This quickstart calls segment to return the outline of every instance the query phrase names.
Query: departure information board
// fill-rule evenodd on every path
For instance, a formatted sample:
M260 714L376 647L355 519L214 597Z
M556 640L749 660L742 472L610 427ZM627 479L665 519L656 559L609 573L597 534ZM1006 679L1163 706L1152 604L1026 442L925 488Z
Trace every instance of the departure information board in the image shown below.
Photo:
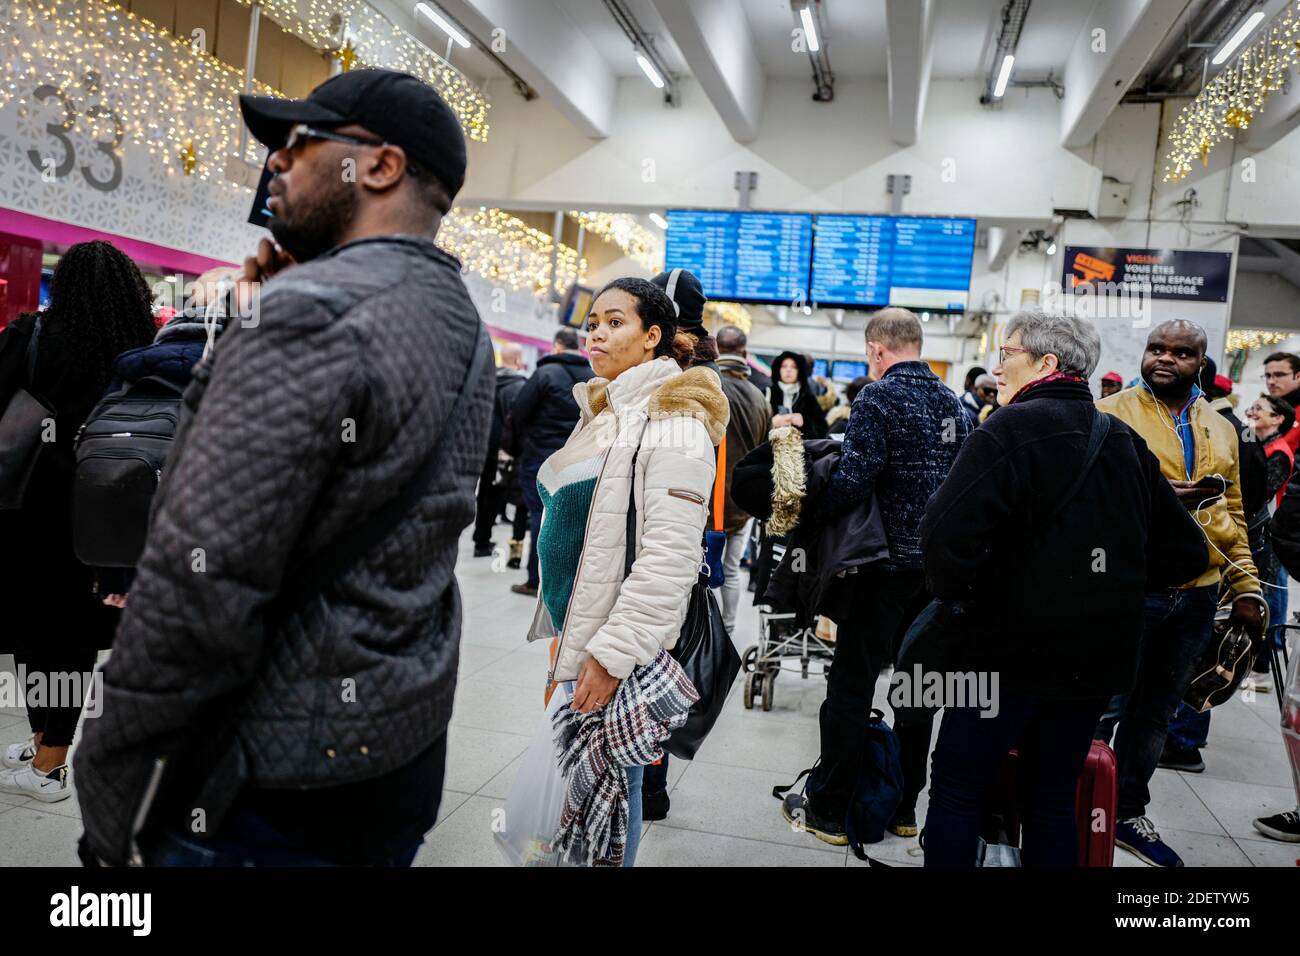
M669 209L665 249L665 269L684 268L697 274L709 299L794 303L806 301L812 251L812 218L811 214Z
M938 310L961 310L967 306L976 227L975 219L868 216L825 214L816 216L811 278L811 300L820 305L879 307L889 305Z
M889 305L956 312L967 307L977 220L952 218L669 209L665 248L666 269L685 268L697 274L709 299L816 305L852 308L877 308Z

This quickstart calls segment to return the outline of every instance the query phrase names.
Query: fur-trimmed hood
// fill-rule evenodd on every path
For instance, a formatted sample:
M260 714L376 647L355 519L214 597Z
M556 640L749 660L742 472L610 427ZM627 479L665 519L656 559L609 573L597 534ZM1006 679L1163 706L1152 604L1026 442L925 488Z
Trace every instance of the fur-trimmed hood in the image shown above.
M703 423L713 444L717 446L725 435L730 415L730 408L715 371L701 366L684 371L670 357L661 357L626 371L613 381L597 377L574 386L573 393L585 424L608 408L618 412L623 409L644 405L651 420L678 417L694 417Z

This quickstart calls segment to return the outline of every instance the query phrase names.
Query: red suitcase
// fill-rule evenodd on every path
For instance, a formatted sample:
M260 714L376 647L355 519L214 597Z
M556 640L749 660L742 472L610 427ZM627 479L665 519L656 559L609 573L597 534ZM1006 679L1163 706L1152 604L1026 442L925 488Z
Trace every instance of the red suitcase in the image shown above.
M1080 843L1080 867L1112 867L1114 857L1117 802L1117 766L1114 752L1106 742L1094 740L1079 779L1076 794L1076 817ZM1017 751L1011 750L989 806L990 812L1001 817L1001 823L1011 844L1019 846L1019 818L1015 797L1015 770Z

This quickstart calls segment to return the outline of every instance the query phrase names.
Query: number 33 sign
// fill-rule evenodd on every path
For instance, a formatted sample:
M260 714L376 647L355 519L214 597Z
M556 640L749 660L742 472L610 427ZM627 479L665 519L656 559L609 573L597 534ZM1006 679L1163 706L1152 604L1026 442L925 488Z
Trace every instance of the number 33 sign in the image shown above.
M56 165L53 151L45 155L36 149L27 150L28 159L49 179L66 177L77 165L76 147L69 135L75 129L78 114L77 109L64 91L52 84L46 82L33 90L33 99L41 103L56 99L63 107L63 122L50 122L45 125L45 131L57 141L62 151L62 157ZM94 140L96 151L108 157L111 164L111 172L106 180L96 178L89 164L80 165L80 172L89 186L102 192L111 192L120 185L123 173L120 149L125 133L121 118L116 112L97 103L85 109L82 115L89 120L104 118L112 120L114 134L111 140ZM80 85L89 93L95 93L99 85L98 75L92 72L84 74Z

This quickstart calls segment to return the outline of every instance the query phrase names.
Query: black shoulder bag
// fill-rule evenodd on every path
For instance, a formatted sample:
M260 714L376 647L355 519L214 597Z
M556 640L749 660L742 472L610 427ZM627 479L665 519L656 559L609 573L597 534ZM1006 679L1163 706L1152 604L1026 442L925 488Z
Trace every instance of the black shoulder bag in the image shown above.
M139 847L147 846L166 828L186 820L194 807L204 808L208 834L215 833L243 784L244 764L236 733L242 691L209 704L179 746L155 765L154 780L137 814L133 828L132 855L139 860ZM286 577L265 616L268 630L276 628L387 538L418 503L448 460L447 445L481 377L480 363L487 335L481 323L476 323L476 339L460 391L445 420L446 424L428 455L403 490L356 526L340 535L292 576Z
M27 487L43 446L42 435L46 421L56 418L56 412L33 394L38 341L42 322L38 317L26 348L24 383L17 388L9 400L0 419L0 510L12 510L21 508Z
M741 667L740 657L725 628L717 602L708 586L709 574L702 542L699 572L691 591L686 615L677 643L669 652L681 667L698 692L700 698L690 707L685 724L672 733L664 745L665 752L683 759L692 759L721 713L728 693ZM625 578L630 574L636 555L635 465L639 451L639 446L632 460L626 535Z

